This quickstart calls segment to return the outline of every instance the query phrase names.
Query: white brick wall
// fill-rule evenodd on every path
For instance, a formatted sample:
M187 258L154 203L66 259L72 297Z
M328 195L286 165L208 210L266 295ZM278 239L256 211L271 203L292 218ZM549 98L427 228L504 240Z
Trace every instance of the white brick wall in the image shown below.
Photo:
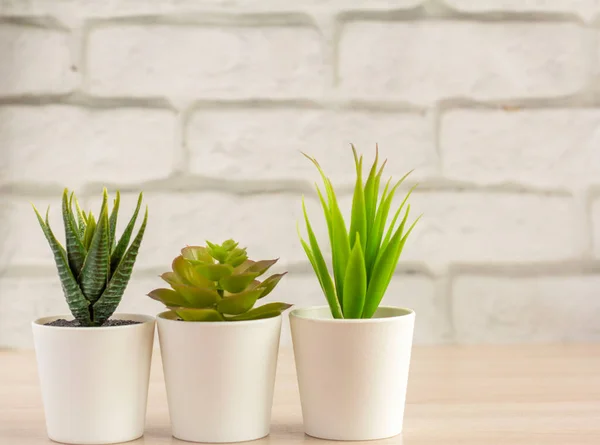
M0 347L31 347L30 321L37 316L67 311L52 259L29 202L44 210L50 204L54 229L61 238L60 201L62 186L76 188L85 204L98 208L101 185L123 190L123 218L133 208L138 190L144 190L151 217L137 267L120 310L156 314L162 307L144 295L161 283L156 274L165 270L183 245L235 236L257 257L281 257L277 269L291 271L271 298L304 305L325 303L297 240L301 195L305 194L320 237L326 234L311 185L320 178L299 151L315 154L338 186L348 215L353 175L349 141L370 155L376 142L389 160L388 173L396 178L416 168L406 185L421 184L412 201L413 214L425 214L412 237L384 303L413 307L417 312L417 343L476 342L599 341L600 297L600 106L597 98L600 1L434 0L300 0L294 3L277 0L117 0L109 2L64 0L0 1ZM290 342L287 322L282 341Z

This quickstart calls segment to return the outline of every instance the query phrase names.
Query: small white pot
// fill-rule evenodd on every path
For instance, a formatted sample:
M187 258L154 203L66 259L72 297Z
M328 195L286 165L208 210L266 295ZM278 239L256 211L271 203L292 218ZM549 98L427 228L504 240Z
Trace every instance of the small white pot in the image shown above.
M228 322L187 322L166 318L167 311L157 316L160 343L173 436L186 441L199 442L237 442L257 439L269 435L274 385L281 327L281 316L260 320Z
M51 440L71 444L106 444L130 441L142 436L144 431L148 389L155 321L154 317L130 314L115 314L110 318L133 320L140 324L111 327L66 327L44 326L49 322L62 318L71 319L68 315L41 318L32 323L34 340L48 435Z
M380 307L372 319L334 320L328 306L293 310L290 314L291 328L305 431L310 436L333 440L366 440L381 439L401 434L402 428L415 316L413 310L388 307Z

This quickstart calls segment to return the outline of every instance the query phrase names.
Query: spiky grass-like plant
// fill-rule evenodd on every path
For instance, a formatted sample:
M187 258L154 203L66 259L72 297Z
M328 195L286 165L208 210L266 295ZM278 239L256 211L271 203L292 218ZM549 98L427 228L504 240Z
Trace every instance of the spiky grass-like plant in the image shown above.
M303 198L302 204L308 237L308 244L299 233L302 245L313 268L328 302L333 317L351 319L370 318L375 314L391 280L406 241L420 216L405 230L410 208L408 204L400 223L396 226L398 220L410 195L416 186L410 189L388 225L388 218L395 193L410 172L403 177L392 186L390 177L380 195L380 181L387 160L379 167L378 163L379 159L378 149L367 179L364 185L362 178L363 156L358 157L355 147L352 145L356 170L356 180L353 197L350 228L347 228L331 180L327 177L316 159L304 154L317 168L323 180L327 201L324 197L318 185L316 187L327 225L332 255L332 278L308 217Z
M103 189L103 201L97 222L92 212L82 211L74 194L65 189L62 198L62 213L65 230L66 249L58 241L50 227L47 210L44 220L34 205L34 210L53 253L65 297L72 314L81 326L88 327L100 326L113 314L120 302L131 275L146 226L148 213L147 208L139 231L130 246L130 241L142 202L142 193L140 193L135 211L120 239L115 236L120 199L118 190L112 210L109 214L107 189ZM76 212L72 212L74 203Z

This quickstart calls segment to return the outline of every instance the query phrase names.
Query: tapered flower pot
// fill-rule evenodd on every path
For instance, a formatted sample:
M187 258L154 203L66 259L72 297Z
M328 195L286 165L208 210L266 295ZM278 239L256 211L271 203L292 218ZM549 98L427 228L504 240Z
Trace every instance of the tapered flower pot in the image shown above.
M53 441L71 444L106 444L130 441L142 436L144 431L148 389L155 321L154 317L129 314L114 314L112 319L138 320L138 324L108 327L68 327L48 326L44 324L67 316L46 317L33 321L33 333L48 436Z
M325 306L293 310L290 314L291 328L305 430L308 435L329 440L366 440L381 439L398 435L402 430L407 385L415 316L414 312L408 309L388 307L380 307L372 319L333 320L329 308Z
M169 318L170 312L163 312L157 316L160 343L173 436L186 441L199 442L237 442L257 439L269 435L274 385L281 327L281 316L249 321L221 322L185 322Z

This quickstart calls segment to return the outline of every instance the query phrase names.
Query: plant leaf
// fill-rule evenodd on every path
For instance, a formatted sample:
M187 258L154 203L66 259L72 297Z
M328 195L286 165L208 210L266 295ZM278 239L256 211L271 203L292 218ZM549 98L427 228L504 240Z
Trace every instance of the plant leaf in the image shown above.
M256 302L259 297L262 293L262 289L255 289L231 295L232 296L226 296L217 303L217 309L220 313L224 314L237 315L242 314L250 310Z
M164 288L161 288L153 290L147 294L149 297L164 304L167 306L186 306L187 302L180 294L173 290Z
M182 320L192 322L210 322L223 321L225 320L221 314L217 311L213 309L196 309L192 308L170 307L170 309L176 313Z
M254 280L260 273L252 273L247 271L239 274L234 274L224 277L219 280L219 283L222 289L228 292L233 293L238 293L244 291Z
M183 282L178 276L175 272L166 272L160 275L160 277L170 285L175 284L183 284Z
M81 290L90 303L95 303L100 297L108 282L110 275L110 256L108 220L107 195L106 189L104 189L103 201L97 227L80 274L79 279Z
M362 177L362 156L359 161L356 150L352 144L352 146L356 168L356 175L357 175L353 199L352 206L351 223L349 237L349 245L354 246L356 237L362 239L362 251L366 251L367 231L367 218L365 194L367 193L363 190Z
M279 282L288 272L283 272L285 273L271 275L262 282L257 287L264 290L259 298L263 298L271 293Z
M118 214L120 203L120 193L117 189L113 207L110 215L109 222L109 245L112 253L116 246L116 227L118 218Z
M384 240L381 245L381 249L385 249L388 244L391 237L394 232L394 227L398 217L400 214L405 204L410 196L412 192L417 186L416 183L408 192L395 214L389 227Z
M376 261L371 281L368 286L365 304L363 311L363 318L368 318L372 317L379 305L388 286L396 267L399 256L398 251L403 247L402 238L402 234L410 209L409 205L402 222L395 232L388 244Z
M134 212L120 239L113 250L111 256L110 264L111 270L113 273L119 265L122 259L126 252L132 235L142 202L143 197L143 193L140 193L138 199L135 211Z
M328 301L332 314L333 318L343 318L339 301L336 295L334 287L328 270L312 228L306 211L306 207L303 198L302 203L302 207L311 249L307 249L308 246L301 237L301 241L309 259L312 257L312 263L324 293ZM311 255L308 254L310 250Z
M244 271L246 273L255 273L259 276L263 275L266 271L276 263L277 263L278 259L274 259L272 260L266 260L256 261L248 260L238 267L240 271Z
M367 287L366 269L365 264L364 257L361 246L360 236L358 233L349 259L344 284L344 304L343 306L344 318L361 318L365 302Z
M40 225L53 253L61 284L67 303L72 314L79 322L81 326L92 326L92 322L89 311L89 305L69 267L65 249L58 241L51 230L48 219L48 211L46 214L46 221L44 221L35 207L33 207Z
M84 264L86 256L86 250L79 236L78 228L77 228L71 206L73 194L69 198L68 190L64 189L62 200L62 213L65 231L66 250L69 266L74 276L78 276Z
M215 286L213 281L206 278L196 271L195 267L190 260L186 260L180 255L173 260L172 267L173 271L178 280L185 284L202 287L210 288L214 288Z
M230 321L235 321L252 320L269 318L277 316L292 306L291 304L282 303L278 302L269 303L259 307L251 310L243 314L226 318Z
M181 255L186 259L193 263L193 264L214 263L214 259L213 258L205 247L199 246L187 246L181 250Z
M211 281L219 281L225 277L231 275L233 271L233 266L226 264L206 264L204 265L195 265L194 270L207 279Z
M96 229L96 221L91 211L87 214L87 223L84 235L83 242L86 252L90 248Z
M112 276L103 294L93 306L94 320L101 324L109 318L118 306L129 281L135 261L137 257L147 224L148 212L146 207L145 215L141 226L134 240L122 259Z
M184 307L201 308L205 308L214 304L218 301L220 297L216 290L212 289L186 285L187 284L172 284L173 289L184 299L185 303L177 305Z
M77 198L73 195L77 215L78 227L78 235L83 244L87 223L87 218L84 213L81 209L78 202Z

